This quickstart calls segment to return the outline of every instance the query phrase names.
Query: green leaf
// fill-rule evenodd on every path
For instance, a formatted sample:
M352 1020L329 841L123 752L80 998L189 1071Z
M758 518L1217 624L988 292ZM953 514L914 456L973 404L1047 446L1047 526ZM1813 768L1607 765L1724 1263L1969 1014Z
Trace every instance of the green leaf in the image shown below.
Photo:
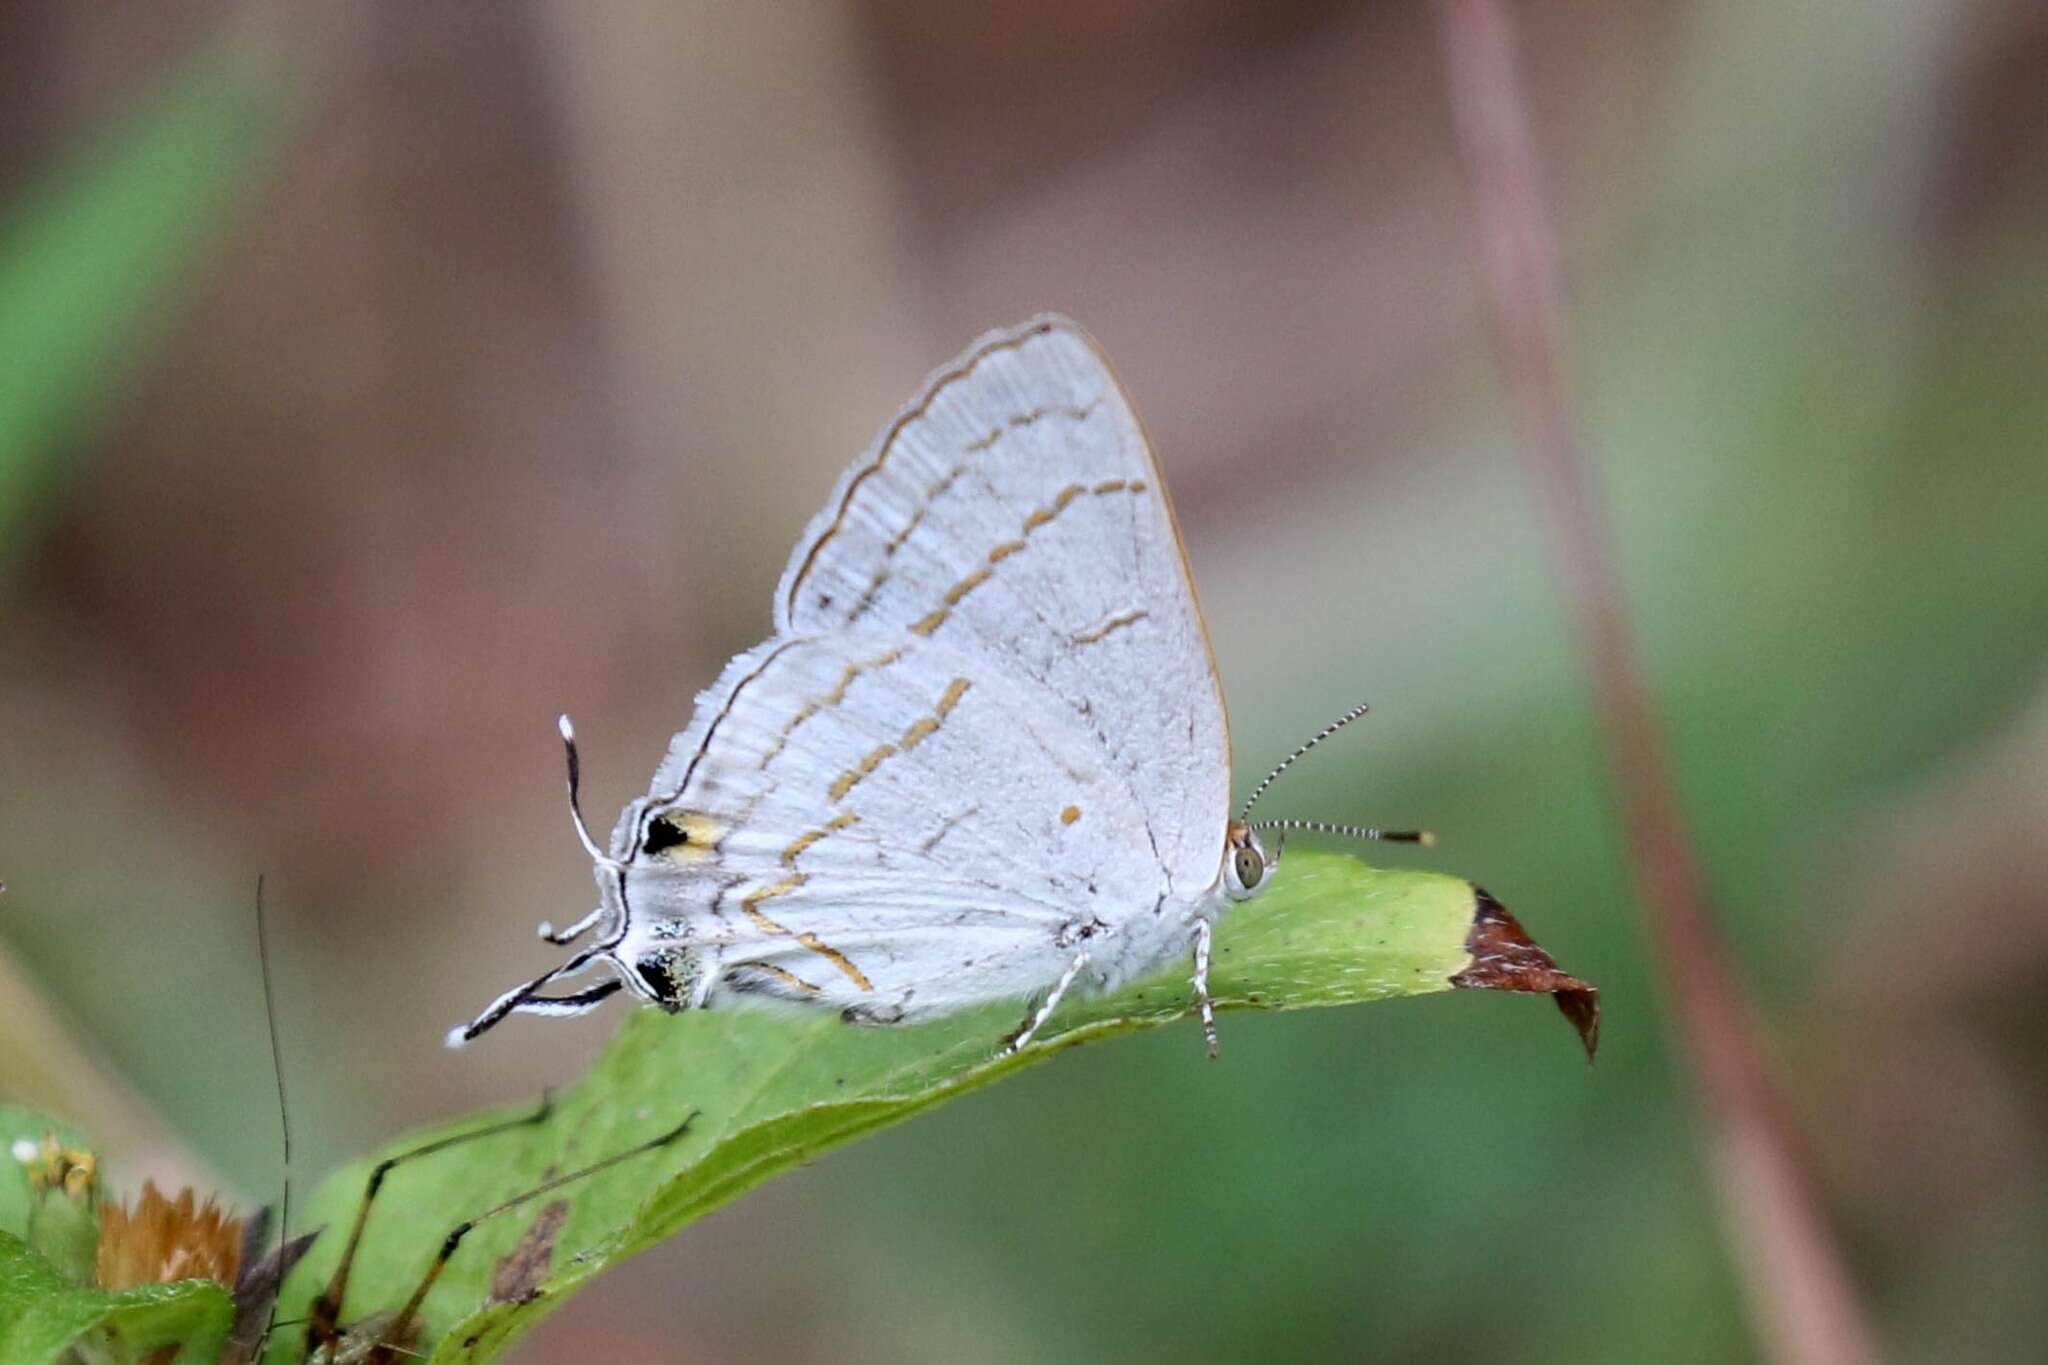
M757 1010L634 1013L584 1079L560 1099L547 1121L491 1135L392 1172L374 1213L343 1309L344 1323L404 1302L450 1227L547 1179L631 1147L700 1113L685 1137L477 1227L425 1302L424 1316L434 1361L488 1360L605 1267L650 1246L778 1173L1074 1046L1183 1019L1192 1005L1185 964L1108 996L1068 1000L1021 1055L1000 1056L1000 1043L1025 1012L1019 1001L907 1028L852 1027L828 1013ZM1490 896L1459 879L1431 873L1374 869L1344 856L1295 849L1271 892L1223 917L1216 934L1211 993L1223 1009L1338 1005L1473 987L1553 992L1591 1044L1595 1012L1592 989L1558 972ZM339 1172L316 1196L306 1226L330 1226L285 1290L280 1315L296 1319L335 1266L368 1175L365 1162ZM515 1276L503 1262L548 1203L567 1204L555 1231L529 1239L520 1259L543 1267ZM273 1361L295 1360L299 1341L274 1342Z
M35 495L61 475L74 438L106 404L121 370L132 361L203 243L219 235L239 192L268 167L294 109L283 80L223 51L211 51L187 64L156 102L61 167L45 183L8 208L0 225L0 548L20 543L15 524L34 505Z
M234 1312L227 1290L215 1282L200 1280L148 1285L113 1293L75 1285L13 1235L0 1232L0 1361L10 1365L45 1365L75 1346L91 1349L93 1358L122 1364L145 1361L161 1348L176 1346L179 1365L217 1361L226 1341Z

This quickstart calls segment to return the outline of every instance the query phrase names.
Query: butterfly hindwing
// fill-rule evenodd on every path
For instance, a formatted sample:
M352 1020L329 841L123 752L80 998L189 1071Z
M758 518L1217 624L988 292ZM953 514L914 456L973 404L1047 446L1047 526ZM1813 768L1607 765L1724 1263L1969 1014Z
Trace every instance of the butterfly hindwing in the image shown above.
M916 993L912 1008L990 997L989 976L1030 982L1071 959L1076 934L1161 900L1163 874L1151 829L1124 771L1075 729L1039 688L1018 686L988 660L918 636L852 628L829 636L770 642L740 657L702 700L691 730L678 737L648 799L630 807L614 837L614 853L628 860L627 897L635 916L671 917L668 932L721 964L768 964L733 976L741 988L866 1004Z

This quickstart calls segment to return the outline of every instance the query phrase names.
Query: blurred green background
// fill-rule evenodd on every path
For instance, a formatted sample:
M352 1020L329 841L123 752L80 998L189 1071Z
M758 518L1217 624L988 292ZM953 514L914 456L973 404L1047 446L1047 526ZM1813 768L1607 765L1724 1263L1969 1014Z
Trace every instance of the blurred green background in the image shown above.
M582 4L82 7L26 0L0 43L0 937L0 1096L67 1112L97 1132L117 1190L172 1177L273 1197L277 1138L249 912L256 871L268 871L302 1179L398 1130L572 1078L617 1018L517 1026L458 1056L439 1034L547 954L530 926L587 909L589 872L561 810L556 712L577 716L594 809L635 794L722 660L764 634L775 573L833 479L927 371L985 329L1058 307L1105 343L1162 450L1232 701L1240 771L1258 769L1355 699L1376 715L1297 771L1271 812L1434 827L1437 865L1488 885L1568 967L1605 988L1606 1045L1593 1071L1545 1003L1464 995L1299 1017L1236 1017L1217 1066L1187 1027L1073 1055L786 1177L599 1284L522 1348L530 1360L1291 1358L1732 1361L1757 1354L1613 822L1599 741L1493 364L1431 13L1419 4L1122 0L993 8L911 0L780 6ZM1695 835L1849 1263L1893 1358L1992 1361L2031 1355L2048 1321L2048 517L2048 11L2014 0L1919 6L1569 3L1517 8L1571 281L1585 414Z

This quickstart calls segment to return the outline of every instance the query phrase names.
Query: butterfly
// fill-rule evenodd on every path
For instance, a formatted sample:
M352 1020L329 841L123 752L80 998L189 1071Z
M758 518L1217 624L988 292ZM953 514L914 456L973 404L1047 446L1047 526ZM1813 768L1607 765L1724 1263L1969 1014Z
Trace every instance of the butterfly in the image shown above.
M1049 315L984 337L933 376L846 474L796 546L775 593L772 637L730 662L671 744L646 796L626 805L605 848L597 846L580 816L574 731L563 717L572 816L594 864L600 904L579 922L541 936L562 945L593 937L562 964L502 995L447 1041L461 1047L512 1014L576 1015L623 991L672 1012L747 995L837 1011L850 1023L900 1024L1007 999L1030 1002L1006 1048L1026 1045L1073 987L1106 991L1184 957L1212 1055L1217 1044L1208 984L1213 925L1230 906L1262 894L1274 867L1259 831L1302 824L1230 816L1230 738L1221 685L1171 503L1152 447L1100 348L1071 320ZM610 974L578 991L547 993L592 969ZM1344 829L1370 837L1422 839L1417 833Z

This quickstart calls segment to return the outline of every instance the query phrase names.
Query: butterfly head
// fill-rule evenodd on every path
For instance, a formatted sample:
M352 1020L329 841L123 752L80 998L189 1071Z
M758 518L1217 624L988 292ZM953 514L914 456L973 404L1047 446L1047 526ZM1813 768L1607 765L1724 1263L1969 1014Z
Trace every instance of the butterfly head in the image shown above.
M1285 818L1251 821L1251 812L1263 795L1296 761L1369 711L1367 705L1359 703L1295 748L1256 785L1227 834L1225 864L1225 886L1232 899L1243 900L1255 894L1279 863L1284 840L1290 830L1368 840L1410 843L1433 847L1434 835L1425 830L1391 830L1321 821ZM1261 831L1275 834L1273 851L1268 857L1257 836Z
M1268 871L1277 861L1277 856L1270 858L1257 832L1247 824L1235 823L1227 829L1223 874L1224 887L1231 900L1241 901L1253 898L1265 889Z

